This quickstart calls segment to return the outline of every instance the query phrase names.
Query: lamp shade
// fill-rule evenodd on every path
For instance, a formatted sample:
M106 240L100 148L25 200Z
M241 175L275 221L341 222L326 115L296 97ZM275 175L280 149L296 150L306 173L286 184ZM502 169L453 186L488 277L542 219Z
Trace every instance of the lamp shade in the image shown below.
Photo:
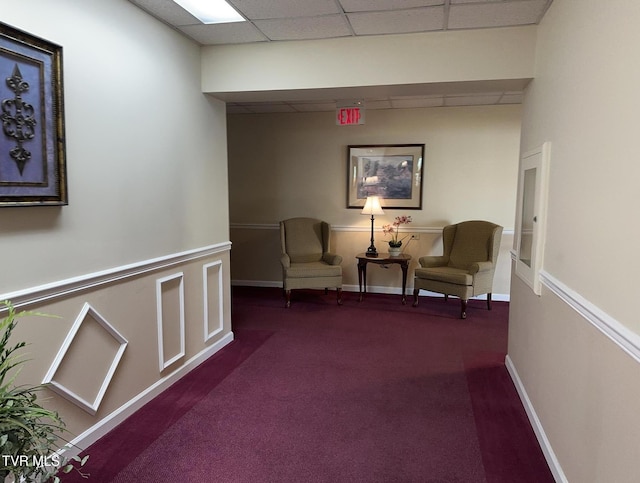
M378 196L368 196L364 207L362 211L362 215L384 215L384 212L381 207L380 200Z

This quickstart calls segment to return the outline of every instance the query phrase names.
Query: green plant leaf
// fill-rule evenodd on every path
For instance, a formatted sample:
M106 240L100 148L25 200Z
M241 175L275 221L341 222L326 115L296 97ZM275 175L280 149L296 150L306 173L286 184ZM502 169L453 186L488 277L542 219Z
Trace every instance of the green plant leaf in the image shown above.
M0 312L4 312L1 305L6 307L6 316L0 320L0 454L13 457L3 459L0 468L0 481L3 481L2 475L13 473L17 481L48 481L61 482L59 476L55 475L56 470L36 464L32 466L16 465L14 461L18 462L18 456L28 457L30 461L46 461L47 457L60 450L60 445L66 442L65 449L74 446L65 439L65 424L57 411L48 410L39 404L38 395L45 386L41 385L32 386L26 385L16 386L15 382L22 366L28 359L18 352L28 344L20 341L14 345L10 344L11 335L17 323L17 319L28 315L45 316L49 315L36 312L22 311L18 313L9 301L0 302ZM67 473L75 469L82 477L86 476L71 464L67 464L59 471ZM81 459L77 459L81 466L85 463L88 455Z

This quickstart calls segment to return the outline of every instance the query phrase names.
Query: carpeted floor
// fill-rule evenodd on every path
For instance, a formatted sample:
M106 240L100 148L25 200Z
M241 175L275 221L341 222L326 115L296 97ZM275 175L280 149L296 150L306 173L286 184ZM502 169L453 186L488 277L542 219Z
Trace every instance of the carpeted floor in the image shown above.
M345 294L343 307L335 305L335 294L310 291L295 291L291 309L284 309L280 289L234 288L232 316L236 340L88 449L90 482L149 482L170 481L227 482L423 482L427 483L486 482L553 482L552 477L503 363L506 352L508 304L496 302L489 313L484 302L470 301L467 320L459 320L459 301L423 298L419 307L403 306L398 296L370 294L359 304L356 294Z

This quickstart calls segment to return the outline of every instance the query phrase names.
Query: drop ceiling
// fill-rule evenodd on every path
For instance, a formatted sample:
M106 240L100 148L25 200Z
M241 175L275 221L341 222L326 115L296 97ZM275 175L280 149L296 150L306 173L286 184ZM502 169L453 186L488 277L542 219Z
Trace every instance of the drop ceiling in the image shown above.
M228 0L247 21L243 22L205 25L171 0L129 0L134 4L201 45L219 45L245 43L295 41L376 35L405 34L454 30L492 28L531 25L539 23L553 0ZM521 103L523 84L482 92L470 85L467 92L434 92L428 89L423 94L417 94L414 87L411 93L395 92L388 95L371 95L364 91L359 97L355 92L353 98L364 98L367 109L378 109L502 104ZM269 112L300 112L334 110L336 100L330 92L312 99L300 99L294 94L288 99L253 102L250 99L228 102L227 107L229 113Z

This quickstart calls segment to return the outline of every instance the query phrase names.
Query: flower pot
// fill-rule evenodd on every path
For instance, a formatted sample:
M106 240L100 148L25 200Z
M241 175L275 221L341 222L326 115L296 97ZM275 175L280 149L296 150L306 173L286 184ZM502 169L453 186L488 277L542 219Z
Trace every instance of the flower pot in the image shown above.
M389 254L392 256L396 256L400 254L402 249L401 247L401 243L396 245L392 245L390 242L389 247Z

